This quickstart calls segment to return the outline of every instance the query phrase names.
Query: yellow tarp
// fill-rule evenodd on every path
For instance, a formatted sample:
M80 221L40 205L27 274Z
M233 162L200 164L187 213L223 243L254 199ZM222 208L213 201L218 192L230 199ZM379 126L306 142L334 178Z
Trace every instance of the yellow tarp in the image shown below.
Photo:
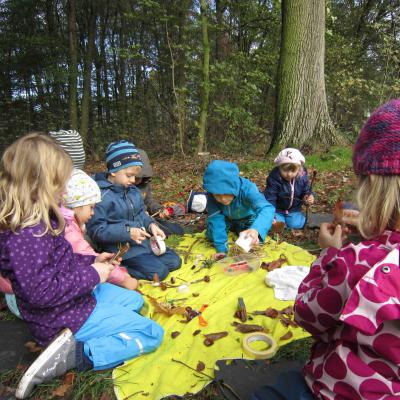
M209 324L204 328L199 325L199 318L195 318L188 323L180 323L184 318L179 315L169 317L154 312L152 305L147 315L162 325L166 331L161 347L157 351L134 359L115 369L113 375L116 393L118 400L129 398L155 400L173 394L180 395L199 392L210 380L171 359L182 361L195 369L200 360L207 366L203 372L212 377L215 362L219 359L248 358L243 352L241 342L243 334L235 331L232 322L238 320L233 317L237 307L238 297L243 297L248 312L272 307L280 310L294 302L275 300L273 289L266 286L264 282L266 271L261 269L254 272L233 276L226 276L215 263L210 269L204 269L195 274L191 268L197 256L210 257L214 252L213 248L207 243L203 234L197 234L193 236L186 236L177 246L177 251L182 253L183 260L192 243L198 240L190 250L190 255L180 269L169 276L165 282L170 283L171 276L175 277L177 284L183 283L178 278L190 281L209 275L211 279L210 283L203 282L191 285L189 293L183 294L178 292L176 288L170 288L165 291L146 283L141 288L143 293L156 297L161 301L188 298L182 303L198 311L204 303L209 307L204 311L203 316ZM283 254L288 258L288 265L310 265L314 258L311 254L300 248L284 242L278 245L270 238L261 249L262 261L273 261ZM284 327L278 320L256 315L253 320L246 323L263 325L281 346L309 335L300 328L289 328L294 335L290 340L283 341L279 340L289 329ZM228 336L217 341L211 347L206 347L203 343L204 338L203 333L213 333L222 331L230 332ZM170 334L175 331L179 331L180 335L173 339ZM193 332L199 329L203 331L194 337ZM195 298L193 293L198 294Z

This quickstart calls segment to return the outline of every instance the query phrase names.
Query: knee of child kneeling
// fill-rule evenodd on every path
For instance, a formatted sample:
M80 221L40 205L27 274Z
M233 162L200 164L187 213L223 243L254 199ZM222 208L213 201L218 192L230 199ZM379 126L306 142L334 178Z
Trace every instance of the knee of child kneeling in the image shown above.
M158 276L160 280L164 280L168 275L170 271L169 270L167 266L164 266L158 270L157 273Z
M177 255L176 256L176 267L177 269L181 267L182 263L182 259Z

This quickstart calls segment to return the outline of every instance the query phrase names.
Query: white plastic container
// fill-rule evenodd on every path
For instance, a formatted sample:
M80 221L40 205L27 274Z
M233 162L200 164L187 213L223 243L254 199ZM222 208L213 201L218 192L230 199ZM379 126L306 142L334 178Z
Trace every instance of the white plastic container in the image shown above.
M235 243L243 252L247 253L251 250L252 246L251 244L252 240L253 239L249 236L246 236L246 234L242 232L241 232L238 239L237 239Z

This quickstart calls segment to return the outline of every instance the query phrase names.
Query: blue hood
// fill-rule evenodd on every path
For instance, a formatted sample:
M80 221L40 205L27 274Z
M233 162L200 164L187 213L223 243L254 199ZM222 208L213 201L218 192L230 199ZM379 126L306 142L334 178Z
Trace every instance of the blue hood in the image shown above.
M213 194L231 194L238 197L240 186L240 179L238 166L236 164L221 160L215 160L210 163L207 168L204 174L203 179L203 186L206 191Z

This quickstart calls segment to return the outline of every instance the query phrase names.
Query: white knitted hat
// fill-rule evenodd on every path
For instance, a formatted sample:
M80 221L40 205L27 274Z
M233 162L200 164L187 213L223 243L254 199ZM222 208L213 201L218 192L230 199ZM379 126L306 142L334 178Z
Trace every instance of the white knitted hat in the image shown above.
M297 149L293 148L286 148L281 151L275 159L274 161L275 165L279 166L285 164L296 164L301 166L305 163L305 159L301 152Z
M97 203L101 201L101 195L100 190L97 184L91 177L81 170L77 169L74 169L71 177L68 182L66 186L66 192L64 198L65 206L72 209L78 207Z

